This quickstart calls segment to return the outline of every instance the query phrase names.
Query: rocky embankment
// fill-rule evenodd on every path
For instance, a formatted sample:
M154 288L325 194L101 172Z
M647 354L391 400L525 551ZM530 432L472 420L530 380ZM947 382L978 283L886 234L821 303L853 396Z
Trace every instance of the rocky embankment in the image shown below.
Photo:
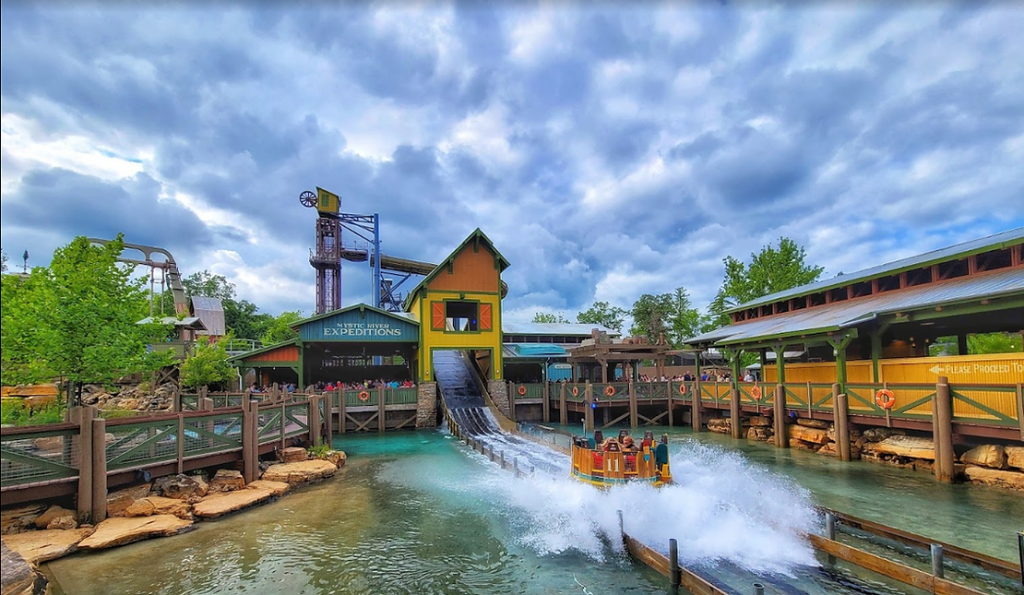
M151 538L177 535L194 529L196 521L216 519L225 515L271 501L298 485L331 477L347 460L344 452L332 451L320 458L311 458L303 448L286 448L281 453L281 461L266 467L260 479L246 484L240 471L220 468L208 482L203 475L179 475L166 477L110 492L107 498L107 519L95 525L79 523L75 512L57 505L35 503L0 510L0 530L3 546L3 577L0 595L27 595L46 592L45 580L34 568L38 564L83 550L101 550Z
M911 436L902 430L879 427L862 429L851 425L850 434L852 458L917 469L931 470L935 460L934 444L930 437ZM972 482L1020 490L1024 490L1024 446L1008 446L993 444L983 444L966 449L960 448L956 470L961 479ZM786 426L789 447L809 450L828 456L837 456L836 434L834 424L819 420L799 418ZM753 416L743 419L744 434L749 440L772 441L775 434L771 418L764 416ZM707 421L708 429L713 432L727 434L732 432L729 418L712 418Z

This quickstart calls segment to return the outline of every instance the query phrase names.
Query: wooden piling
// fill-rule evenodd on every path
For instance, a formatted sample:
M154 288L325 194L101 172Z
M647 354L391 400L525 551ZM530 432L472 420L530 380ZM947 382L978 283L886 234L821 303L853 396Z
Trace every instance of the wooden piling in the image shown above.
M634 382L629 382L628 385L630 425L631 428L636 428L638 424L637 399Z
M544 423L550 423L550 388L551 384L546 379L543 385L542 400L542 418Z
M346 433L347 418L346 407L346 396L344 390L339 390L339 415L338 430L341 435Z
M320 397L316 395L309 395L307 404L308 408L307 420L309 437L309 441L312 446L319 446L321 441L320 428L320 418L319 401Z
M940 578L944 578L943 551L942 546L937 544L930 544L932 575Z
M691 421L693 433L702 431L702 410L701 412L702 401L701 386L698 373L698 378L693 382L692 386L691 403Z
M378 388L378 431L382 433L386 431L386 415L385 394L383 388Z
M593 405L594 401L592 386L588 380L585 386L585 397L584 426L586 431L593 431L594 427L594 409Z
M566 404L566 383L561 383L560 387L559 404L560 424L564 426L568 424L568 414Z
M107 479L105 418L95 418L90 421L92 426L91 447L92 470L91 493L91 521L94 525L106 519L107 507Z
M677 539L673 538L669 540L669 563L670 583L673 588L678 587L680 583L680 571L678 557L678 544Z
M935 397L933 401L933 438L935 450L935 472L937 480L945 482L952 482L954 477L954 454L952 438L952 406L948 378L944 376L940 376L936 385Z
M782 384L777 384L775 388L775 392L773 404L773 418L775 446L781 448L788 448L789 444L785 421L786 415L786 397L785 386Z
M848 409L848 398L846 394L839 392L841 386L837 383L832 384L833 398L833 413L836 433L837 451L840 460L845 461L851 461L851 456L850 435Z
M739 384L737 379L733 379L731 385L730 412L730 422L731 434L734 439L738 439L743 438L740 396Z

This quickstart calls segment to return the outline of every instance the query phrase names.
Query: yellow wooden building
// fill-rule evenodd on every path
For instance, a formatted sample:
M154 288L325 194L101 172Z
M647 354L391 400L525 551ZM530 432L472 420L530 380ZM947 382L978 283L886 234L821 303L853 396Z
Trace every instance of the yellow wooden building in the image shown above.
M434 350L456 350L472 352L486 380L502 380L501 273L510 265L480 229L476 229L460 245L414 288L405 300L405 310L412 313L420 322L420 345L418 377L421 382L432 382L432 364Z

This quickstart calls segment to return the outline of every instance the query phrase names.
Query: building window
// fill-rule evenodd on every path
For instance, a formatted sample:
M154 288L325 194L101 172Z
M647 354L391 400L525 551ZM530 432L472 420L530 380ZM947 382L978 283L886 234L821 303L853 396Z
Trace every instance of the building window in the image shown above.
M475 332L479 330L478 322L479 308L479 302L474 302L449 301L445 303L445 327L447 331L464 332Z

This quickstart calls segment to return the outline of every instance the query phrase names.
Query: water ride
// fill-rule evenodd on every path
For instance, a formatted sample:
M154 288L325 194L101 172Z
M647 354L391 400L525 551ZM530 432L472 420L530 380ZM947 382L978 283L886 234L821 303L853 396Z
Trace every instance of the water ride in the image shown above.
M572 461L571 476L576 479L595 486L604 487L636 482L647 483L659 487L672 482L669 460L667 435L663 435L659 443L655 443L652 431L647 431L638 445L627 430L620 430L618 436L605 439L601 430L595 430L592 437L574 436L572 441L571 456Z

